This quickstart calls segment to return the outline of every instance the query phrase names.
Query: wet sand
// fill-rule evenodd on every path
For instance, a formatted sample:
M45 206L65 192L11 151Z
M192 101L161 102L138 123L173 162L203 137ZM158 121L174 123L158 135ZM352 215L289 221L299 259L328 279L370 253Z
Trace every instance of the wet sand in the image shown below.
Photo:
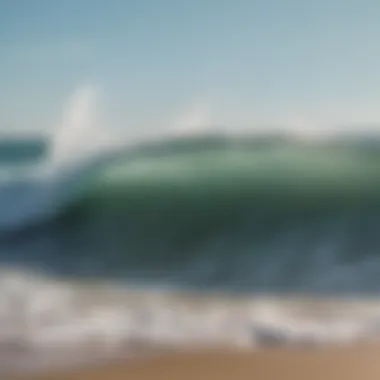
M380 345L373 343L348 347L333 347L318 349L268 349L249 352L220 350L174 353L164 353L150 357L130 359L116 363L94 365L88 368L5 378L11 380L123 380L127 379L140 380L192 380L207 379L230 380L258 379L273 380L278 379L301 380L305 379L312 380L335 380L339 379L350 380L376 380L380 379Z

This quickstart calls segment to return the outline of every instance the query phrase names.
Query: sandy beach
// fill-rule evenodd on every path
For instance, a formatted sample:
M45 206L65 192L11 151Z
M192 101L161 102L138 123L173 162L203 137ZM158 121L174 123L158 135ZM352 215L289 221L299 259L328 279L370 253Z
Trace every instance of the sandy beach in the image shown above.
M334 380L338 379L351 380L376 380L380 378L380 346L376 344L366 344L347 347L331 347L320 349L278 349L260 350L256 352L244 352L220 350L174 353L164 353L153 357L132 359L116 363L95 365L89 368L37 374L26 376L6 377L10 380L122 380L128 379L139 380L188 380L211 379L225 380L236 379L252 379L256 378L269 380L282 379Z

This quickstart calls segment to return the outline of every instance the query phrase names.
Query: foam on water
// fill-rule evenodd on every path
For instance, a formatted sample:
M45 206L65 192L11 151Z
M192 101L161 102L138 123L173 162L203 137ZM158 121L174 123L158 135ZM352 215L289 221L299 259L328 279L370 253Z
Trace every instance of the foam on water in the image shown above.
M47 277L40 274L10 268L2 271L0 278L0 360L11 356L20 368L32 365L31 358L41 357L47 364L53 355L60 356L64 365L73 363L73 351L76 359L126 354L140 347L194 347L219 345L249 349L269 345L297 344L310 346L323 344L344 343L367 339L378 339L380 331L380 301L329 300L293 298L279 298L267 296L245 297L231 297L214 294L195 294L166 290L156 290L126 289L116 284L106 283L65 281Z

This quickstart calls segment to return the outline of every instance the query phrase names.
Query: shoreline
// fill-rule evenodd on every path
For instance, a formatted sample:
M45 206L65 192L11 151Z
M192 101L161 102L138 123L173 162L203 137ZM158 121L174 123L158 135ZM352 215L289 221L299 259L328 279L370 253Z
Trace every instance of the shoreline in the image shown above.
M140 380L185 380L216 379L220 380L261 378L267 380L283 379L338 380L357 380L361 378L368 380L380 379L380 343L365 343L346 346L332 346L312 349L290 348L259 349L254 351L231 349L214 349L175 351L158 350L152 354L98 363L73 369L44 371L28 375L17 375L7 376L7 380L123 380L127 379Z

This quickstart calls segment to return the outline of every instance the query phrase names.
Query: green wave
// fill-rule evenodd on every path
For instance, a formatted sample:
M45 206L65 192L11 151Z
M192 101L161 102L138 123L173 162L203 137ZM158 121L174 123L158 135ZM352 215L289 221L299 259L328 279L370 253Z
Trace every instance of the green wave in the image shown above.
M298 289L301 283L310 285L304 276L313 278L314 260L318 263L328 249L331 261L343 266L378 254L380 247L378 232L380 204L380 156L377 151L337 146L287 143L263 144L222 140L218 142L173 142L129 151L104 162L83 179L80 190L53 223L67 255L88 263L98 263L102 272L129 278L147 278L185 282L206 286L240 286L255 289L275 285L285 289Z
M380 181L380 158L365 152L319 146L284 146L261 149L232 144L216 148L196 149L152 155L146 154L119 160L98 171L90 183L85 197L96 198L100 201L123 202L162 202L167 196L169 203L177 202L184 203L208 198L211 203L243 198L248 202L260 201L260 197L287 203L316 203L323 206L323 202L346 200L363 202L369 197L377 198Z

